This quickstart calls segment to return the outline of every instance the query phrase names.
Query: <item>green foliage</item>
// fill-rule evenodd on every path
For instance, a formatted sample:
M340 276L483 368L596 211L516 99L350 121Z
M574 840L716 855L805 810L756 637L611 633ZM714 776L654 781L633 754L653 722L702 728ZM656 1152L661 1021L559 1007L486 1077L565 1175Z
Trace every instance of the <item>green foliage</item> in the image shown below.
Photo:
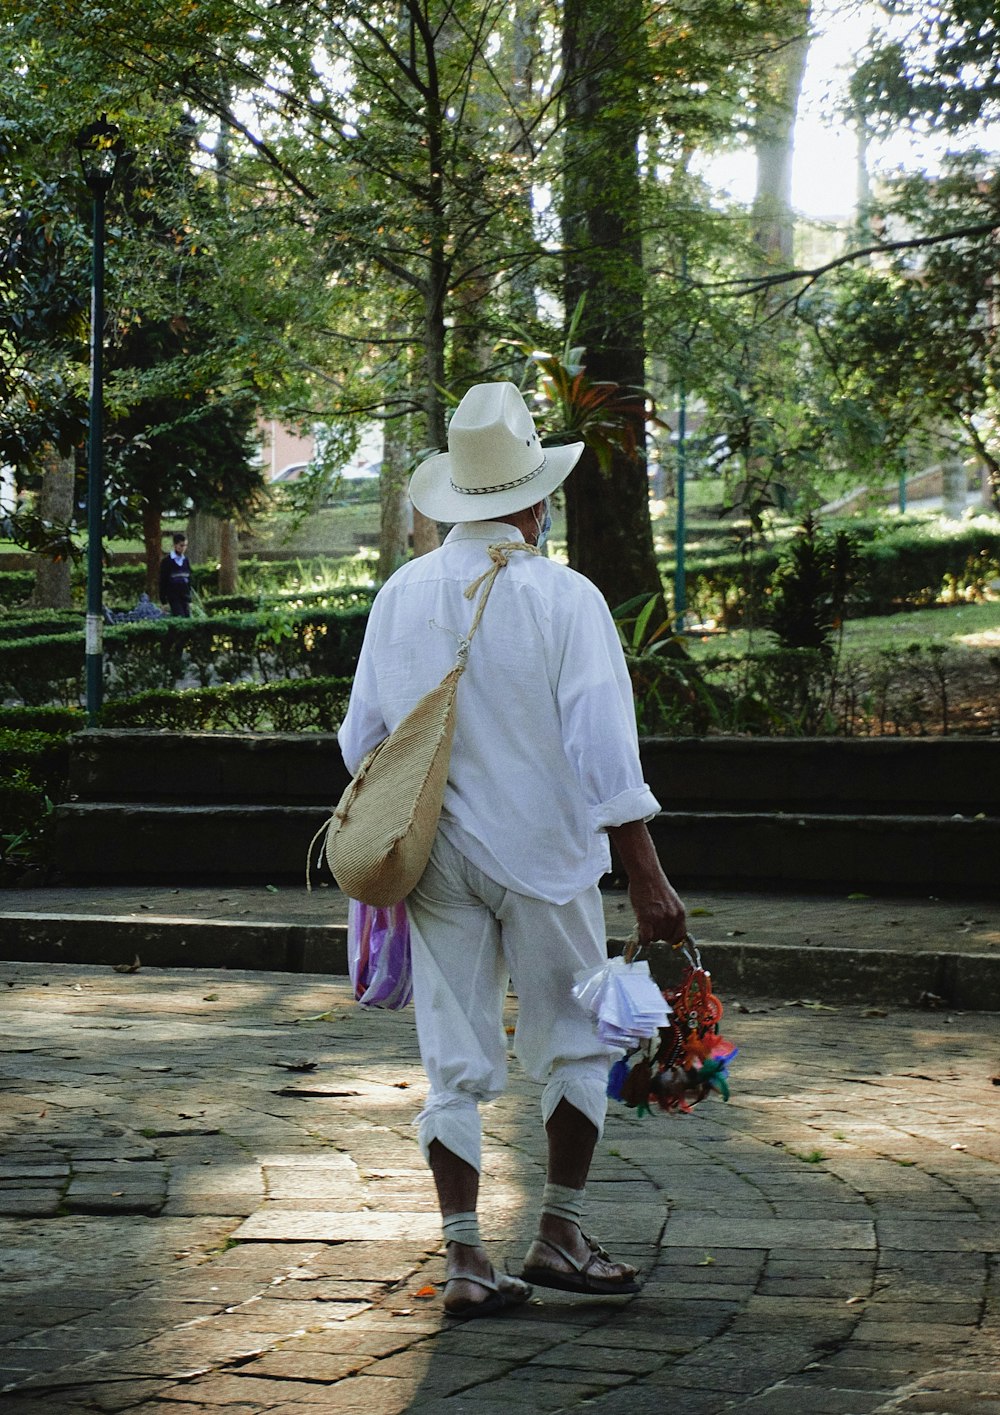
M895 0L882 8L895 20L891 31L886 27L876 34L874 49L857 68L852 85L854 102L874 131L892 133L902 124L923 124L951 133L995 119L1000 108L1000 40L992 6L980 0Z
M648 734L706 730L718 720L712 693L704 685L699 668L692 663L680 637L674 633L669 619L663 618L663 601L661 595L639 596L618 607L613 614L623 648L632 685L639 731Z
M46 829L53 803L65 797L68 769L68 749L65 736L34 728L5 726L0 723L0 884L17 877L24 868L42 859Z

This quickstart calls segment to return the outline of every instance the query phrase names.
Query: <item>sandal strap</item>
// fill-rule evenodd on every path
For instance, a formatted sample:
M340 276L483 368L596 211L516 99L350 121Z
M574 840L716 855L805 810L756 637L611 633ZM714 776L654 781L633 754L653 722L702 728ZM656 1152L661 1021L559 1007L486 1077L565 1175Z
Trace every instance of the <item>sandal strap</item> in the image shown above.
M594 1256L605 1261L613 1261L610 1255L599 1242L585 1233L581 1230L581 1234Z
M560 1245L539 1235L535 1241L543 1244L569 1264L573 1271L582 1274L592 1263L596 1255L592 1251L586 1260L581 1261Z
M540 1235L536 1236L535 1241L543 1244L564 1259L575 1272L582 1276L586 1275L597 1261L604 1261L615 1267L625 1266L615 1262L607 1251L595 1240L584 1234L581 1228L581 1234L590 1251L586 1259L580 1260L560 1245Z
M495 1292L499 1290L497 1282L491 1278L485 1278L464 1270L460 1270L449 1274L446 1279L446 1283L458 1280L471 1282L489 1291Z

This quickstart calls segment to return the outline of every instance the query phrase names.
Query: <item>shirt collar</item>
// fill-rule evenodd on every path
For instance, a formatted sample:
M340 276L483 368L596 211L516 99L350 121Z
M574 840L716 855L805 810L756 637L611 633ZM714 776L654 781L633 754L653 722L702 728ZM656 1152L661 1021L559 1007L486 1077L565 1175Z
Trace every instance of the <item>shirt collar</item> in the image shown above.
M495 521L472 521L455 524L446 537L445 544L465 540L473 540L491 543L514 540L523 541L524 537L521 531L507 523Z

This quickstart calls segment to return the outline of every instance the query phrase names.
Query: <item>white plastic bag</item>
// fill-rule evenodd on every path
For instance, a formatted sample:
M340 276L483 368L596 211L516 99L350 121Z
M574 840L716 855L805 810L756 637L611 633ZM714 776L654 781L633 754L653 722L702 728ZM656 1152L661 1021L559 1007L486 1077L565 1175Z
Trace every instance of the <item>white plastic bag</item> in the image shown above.
M574 997L596 1017L598 1034L604 1042L628 1050L635 1048L642 1040L654 1037L666 1023L671 1009L650 973L646 960L627 963L622 957L615 957L597 969L585 970L575 975Z

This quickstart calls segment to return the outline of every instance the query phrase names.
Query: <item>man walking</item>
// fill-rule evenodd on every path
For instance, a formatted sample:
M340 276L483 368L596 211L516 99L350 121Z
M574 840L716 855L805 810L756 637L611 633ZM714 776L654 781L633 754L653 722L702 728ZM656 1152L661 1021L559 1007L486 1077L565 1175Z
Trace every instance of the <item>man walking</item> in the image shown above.
M645 822L660 808L642 778L631 686L614 623L600 592L580 574L534 553L548 530L548 499L575 465L583 444L542 449L529 411L514 384L496 383L472 387L451 419L447 452L427 458L412 475L410 498L423 515L454 525L441 548L404 566L385 584L374 602L339 743L350 771L448 671L475 612L465 589L491 568L488 547L501 543L506 559L486 607L458 692L456 728L440 825L427 870L408 899L418 1040L431 1089L418 1122L420 1144L435 1179L447 1248L446 1313L467 1318L516 1306L531 1294L526 1282L494 1271L481 1244L476 1213L481 1163L480 1105L503 1093L507 1063L502 1014L509 979L519 999L513 1052L527 1072L540 1083L549 1164L538 1230L525 1260L524 1276L532 1283L590 1295L636 1291L636 1268L613 1260L580 1227L586 1179L605 1118L607 1070L620 1053L600 1041L593 1019L571 995L575 974L606 960L606 925L597 882L610 866L609 836L626 870L641 941L679 941L685 934L684 906L662 871Z
M173 550L161 561L159 581L160 601L169 604L171 616L190 617L190 609L192 588L190 563L187 557L187 539L183 532L173 533Z

